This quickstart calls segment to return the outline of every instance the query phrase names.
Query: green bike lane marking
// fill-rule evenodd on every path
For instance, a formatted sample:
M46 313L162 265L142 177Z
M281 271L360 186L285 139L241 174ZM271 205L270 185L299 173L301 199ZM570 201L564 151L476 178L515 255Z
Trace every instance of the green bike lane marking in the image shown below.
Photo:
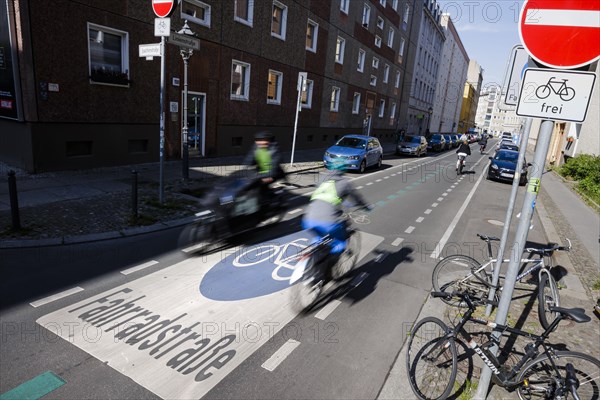
M37 400L50 393L65 384L67 382L50 371L47 371L24 383L0 395L0 400Z

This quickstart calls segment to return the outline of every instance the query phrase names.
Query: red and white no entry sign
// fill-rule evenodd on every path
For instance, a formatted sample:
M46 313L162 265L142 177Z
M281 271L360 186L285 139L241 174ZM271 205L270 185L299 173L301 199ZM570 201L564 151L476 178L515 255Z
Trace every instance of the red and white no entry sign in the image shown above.
M152 5L154 12L158 17L163 18L169 16L175 7L175 0L152 0Z
M600 1L596 0L527 0L522 8L519 25L519 32L522 43L532 58L541 63L554 68L575 68L583 66L597 60L600 56Z

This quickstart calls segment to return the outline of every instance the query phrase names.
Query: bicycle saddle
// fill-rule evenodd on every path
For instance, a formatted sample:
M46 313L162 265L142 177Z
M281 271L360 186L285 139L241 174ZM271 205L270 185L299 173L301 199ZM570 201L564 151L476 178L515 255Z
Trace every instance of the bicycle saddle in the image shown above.
M574 321L577 323L589 322L592 319L587 315L585 314L585 310L581 308L572 308L570 309L559 307L550 306L549 309L550 311L557 312L564 316L566 318Z
M489 236L481 234L477 234L478 237L483 240L487 242L490 241L500 241L500 238L495 237L493 236Z

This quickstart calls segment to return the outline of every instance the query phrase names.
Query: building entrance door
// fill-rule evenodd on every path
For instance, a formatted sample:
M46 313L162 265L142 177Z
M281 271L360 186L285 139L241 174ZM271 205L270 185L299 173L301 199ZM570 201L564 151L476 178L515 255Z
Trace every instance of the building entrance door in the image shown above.
M205 130L206 122L206 94L204 93L188 91L188 97L187 101L188 107L187 117L188 121L188 144L190 148L190 156L197 156L204 157L206 149L206 134Z

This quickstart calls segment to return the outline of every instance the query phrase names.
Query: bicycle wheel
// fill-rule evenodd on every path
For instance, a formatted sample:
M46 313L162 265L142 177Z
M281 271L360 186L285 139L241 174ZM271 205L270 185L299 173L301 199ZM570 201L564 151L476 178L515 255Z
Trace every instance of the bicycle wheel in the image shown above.
M538 87L536 91L536 95L539 99L543 99L547 98L550 94L551 93L551 89L546 85L544 85L539 87Z
M302 312L310 308L317 300L320 294L321 294L323 281L315 272L314 258L310 257L303 276L301 280L291 287L290 293L291 297L291 305L294 310L298 312Z
M486 301L491 283L491 276L487 271L478 261L468 256L462 255L452 255L441 260L435 267L432 276L432 283L435 291L442 291L450 293L454 291L467 292L474 301ZM444 302L452 306L465 307L466 303L455 298L449 299L441 298Z
M559 97L564 101L568 101L572 100L575 96L575 94L576 94L574 89L570 87L566 87L560 92Z
M519 375L518 382L521 382L517 389L520 400L543 399L551 399L560 394L563 389L567 363L573 364L575 375L579 382L577 393L582 400L598 400L600 396L600 361L589 355L570 351L557 351L550 362L547 354L543 354L527 364ZM569 394L562 398L572 398Z
M358 232L354 231L350 236L347 244L346 249L339 257L336 263L332 268L332 275L333 279L339 279L343 277L347 274L356 266L360 252L360 240Z
M548 310L551 306L556 307L560 307L560 301L558 289L556 282L550 273L551 272L542 272L538 288L538 313L540 322L544 329L547 329L557 316L557 313Z
M426 317L418 322L411 331L406 354L407 372L411 388L419 399L428 400L445 399L450 393L453 387L457 372L457 352L454 338L445 338L450 329L439 319L432 317Z

